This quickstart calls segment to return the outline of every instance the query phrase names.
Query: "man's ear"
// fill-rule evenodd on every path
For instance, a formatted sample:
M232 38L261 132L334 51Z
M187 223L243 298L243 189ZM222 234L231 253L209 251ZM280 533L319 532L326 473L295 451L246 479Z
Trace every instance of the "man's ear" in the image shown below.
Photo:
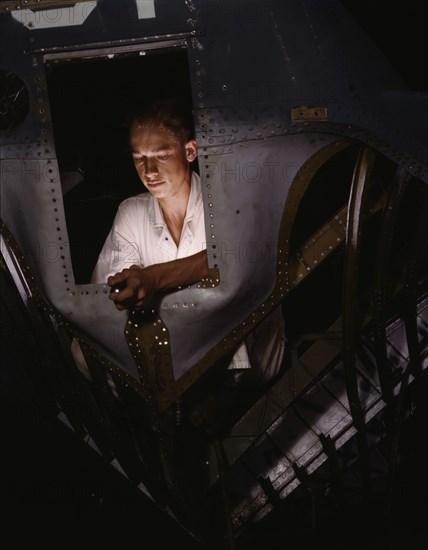
M189 162L191 162L196 159L197 153L197 148L196 141L194 140L189 140L185 145L186 157Z

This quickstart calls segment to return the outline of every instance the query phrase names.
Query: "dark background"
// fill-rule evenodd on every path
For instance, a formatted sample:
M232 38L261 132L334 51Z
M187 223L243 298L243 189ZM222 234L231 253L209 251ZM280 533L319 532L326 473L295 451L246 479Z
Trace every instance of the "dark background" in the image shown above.
M346 7L371 38L383 52L387 58L400 74L409 88L418 91L428 91L428 34L426 30L428 23L428 3L423 0L416 0L393 2L382 0L342 0L342 4Z

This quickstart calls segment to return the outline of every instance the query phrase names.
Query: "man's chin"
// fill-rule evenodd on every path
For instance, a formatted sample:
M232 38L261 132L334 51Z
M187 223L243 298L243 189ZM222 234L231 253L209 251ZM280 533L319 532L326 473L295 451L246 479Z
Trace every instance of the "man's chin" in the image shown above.
M145 185L149 192L154 195L157 196L164 194L165 190L165 182L159 182L161 183L153 184L147 184Z

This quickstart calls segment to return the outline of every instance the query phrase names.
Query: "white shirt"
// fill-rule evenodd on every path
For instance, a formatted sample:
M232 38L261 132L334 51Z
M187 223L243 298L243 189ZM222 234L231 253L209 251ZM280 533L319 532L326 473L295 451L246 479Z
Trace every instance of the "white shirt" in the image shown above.
M127 199L120 204L110 232L101 251L91 279L92 283L106 283L108 277L134 264L144 267L157 263L161 263L189 256L206 249L206 241L204 213L200 179L196 173L192 173L190 193L183 227L178 247L175 243L164 220L158 200L148 192ZM285 338L281 308L276 308L246 339L238 348L228 369L246 369L252 366L257 368L263 378L268 379L272 378L281 366Z
M183 226L178 247L175 243L164 220L158 200L148 192L127 199L120 204L113 225L100 254L91 281L93 283L106 283L108 277L134 264L146 267L153 264L165 262L189 256L206 249L206 241L204 215L200 178L196 173L192 173L190 194Z

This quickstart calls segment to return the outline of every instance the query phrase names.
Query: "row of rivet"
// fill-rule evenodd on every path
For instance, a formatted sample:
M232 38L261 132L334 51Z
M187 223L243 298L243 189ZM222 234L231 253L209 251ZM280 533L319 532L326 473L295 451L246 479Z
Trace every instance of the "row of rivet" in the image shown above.
M274 135L280 135L311 132L320 134L329 133L341 135L358 139L377 149L396 162L401 164L405 163L409 171L417 177L428 183L428 170L408 154L399 153L393 147L382 142L370 133L348 124L317 122L305 122L304 124L300 123L283 124L277 123L271 126L264 124L261 128L264 132L257 132L257 137L265 138ZM231 141L248 138L247 132L252 132L251 128L255 129L252 125L248 125L241 135L237 136L231 135ZM223 130L232 134L238 134L238 128L234 127L224 127ZM201 133L200 139L203 140L203 134ZM210 149L211 154L216 151ZM277 116L273 112L272 117ZM205 137L208 145L208 138ZM220 114L222 109L218 109ZM322 140L321 135L318 139ZM281 130L279 133L277 129Z
M128 318L127 325L124 332L131 353L136 363L140 382L145 389L148 401L153 400L153 393L151 390L149 385L146 380L143 361L141 355L142 351L140 345L140 338L135 331L141 326L141 322L136 322L136 317L139 313L143 317L144 311L138 312L135 310L130 313L130 318Z
M21 4L25 6L26 5L28 4L28 0L21 0L21 2L19 3L10 2L6 3L6 5L0 9L0 13L3 11L7 12L12 11L18 11L22 8ZM39 3L41 1L39 0L35 0Z
M60 226L60 222L58 204L59 199L57 199L56 190L53 186L51 189L52 202L54 206L53 208L54 216L53 220L56 225L56 229L58 237L58 247L61 254L60 258L62 261L62 269L65 271L64 276L64 281L67 286L69 284L69 276L67 272L68 270L66 263L66 259L64 249L62 233L62 227ZM53 175L53 167L48 167L48 174ZM74 296L75 292L71 292L71 287L66 287L66 291L71 293ZM50 183L57 183L54 178L50 178ZM48 159L47 164L49 165L52 163Z
M26 260L23 255L19 252L17 245L12 236L2 221L1 223L0 230L6 241L18 259L21 269L25 275L31 291L36 302L44 311L58 322L59 326L63 326L67 329L74 335L81 346L85 346L94 358L98 360L100 364L113 374L123 379L126 387L130 386L138 393L143 394L146 399L151 399L150 392L136 381L130 374L116 366L91 347L70 324L68 320L57 311L47 304L41 296Z
M279 27L274 14L271 10L270 14L274 31L275 36L279 45L282 57L285 64L289 73L292 84L295 85L297 84L295 73L292 63L286 48L284 42L283 38L279 30Z

